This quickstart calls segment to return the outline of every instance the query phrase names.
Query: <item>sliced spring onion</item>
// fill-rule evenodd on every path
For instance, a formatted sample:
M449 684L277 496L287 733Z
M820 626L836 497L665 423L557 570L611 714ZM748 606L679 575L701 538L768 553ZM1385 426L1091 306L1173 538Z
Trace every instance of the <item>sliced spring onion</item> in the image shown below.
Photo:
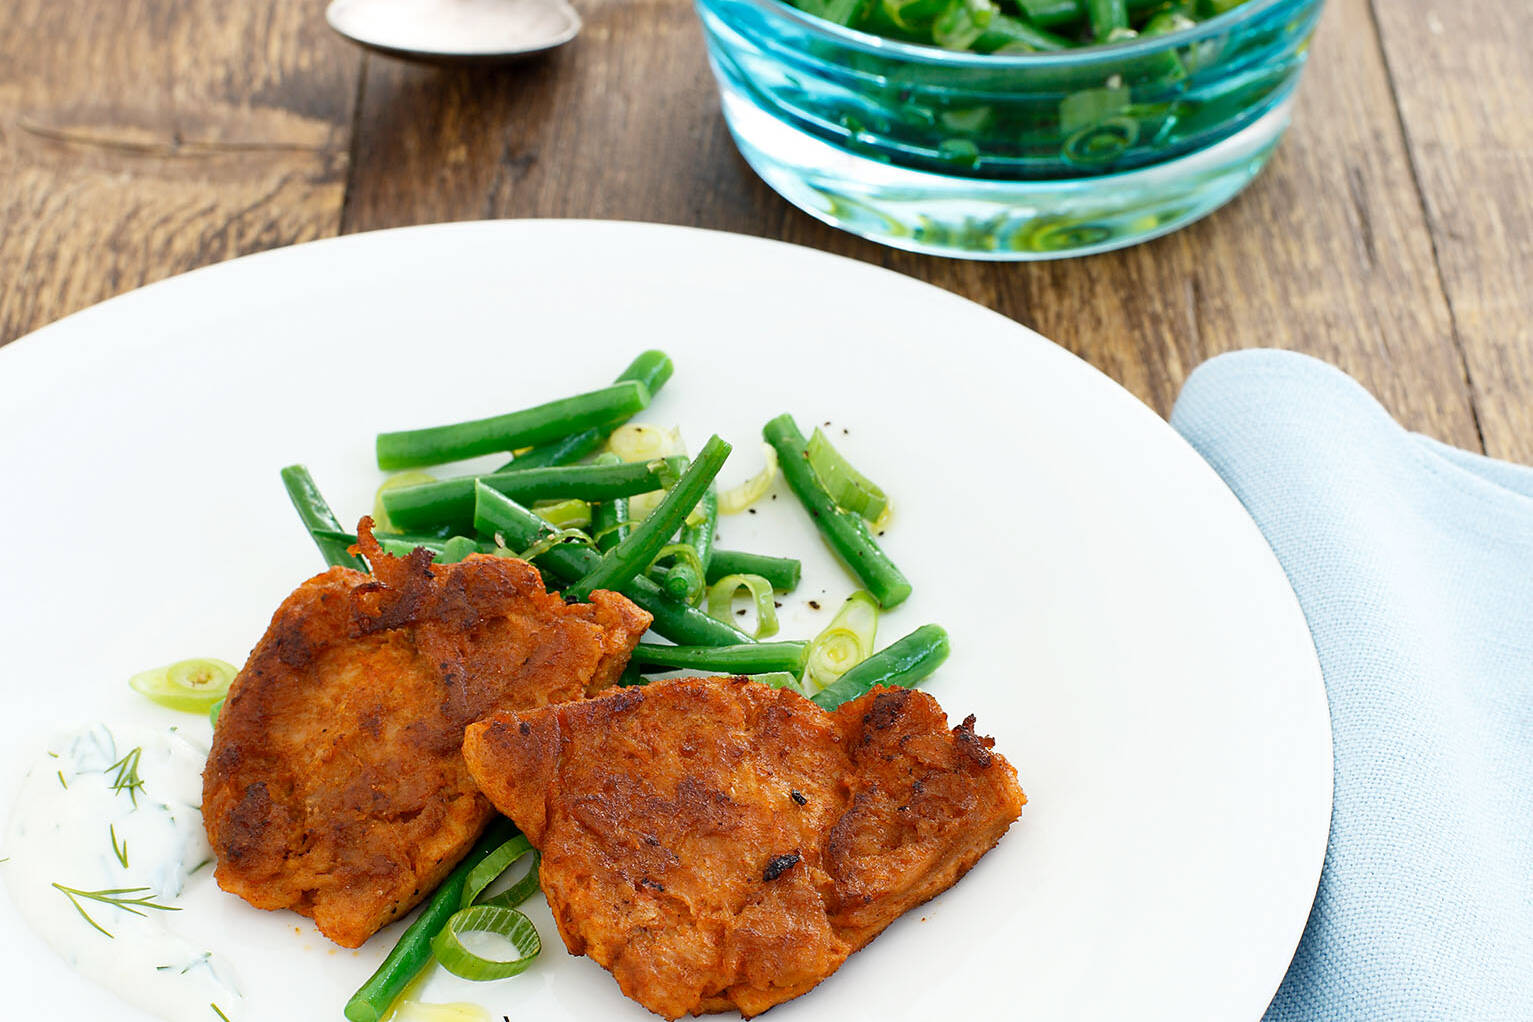
M540 953L541 942L535 926L523 913L514 909L496 905L475 905L457 912L449 918L445 926L431 941L432 950L438 962L448 971L461 978L478 981L506 978L524 971ZM471 951L464 944L460 936L469 933L488 933L507 938L519 953L517 959L503 960L484 957Z
M526 872L521 877L499 893L484 898L478 903L484 905L517 908L540 889L540 880L539 869L541 854L534 849L531 862Z
M684 456L671 456L654 463L659 469L658 474L662 483L663 489L638 494L629 498L629 518L631 525L645 521L664 500L667 493L678 481L681 473L676 469L678 462L684 469L688 462ZM686 521L690 525L698 511L695 507L688 514Z
M658 490L635 495L629 499L629 518L631 524L637 524L647 519L664 499L665 491Z
M564 543L574 543L595 548L594 540L580 529L558 529L550 534L544 536L527 549L515 555L521 559L530 561Z
M686 449L679 428L630 423L620 427L612 433L608 440L608 451L624 462L650 461L686 455ZM664 491L657 490L632 496L629 500L629 518L632 523L638 523L648 517L664 498Z
M238 669L224 661L210 658L196 658L181 661L134 675L129 681L131 688L160 705L177 710L196 713L208 713L215 702L223 700Z
M734 574L722 578L709 588L707 602L707 613L715 619L732 623L734 596L742 588L747 589L755 602L757 625L752 638L763 639L777 634L778 626L771 582L758 575L746 574Z
M531 509L550 524L557 528L585 528L591 525L592 519L591 505L586 501L575 499L535 502Z
M876 599L867 591L859 590L850 595L830 623L810 644L806 680L810 691L818 691L832 684L846 672L869 657L874 649L880 607Z
M526 854L533 852L530 842L525 835L518 834L498 847L471 869L466 878L459 905L460 909L473 905L480 894L515 862Z
M424 484L437 481L435 476L424 471L416 470L409 470L392 475L385 479L375 493L372 514L375 532L392 532L399 531L394 525L388 515L382 496L384 492L393 489Z
M768 492L778 473L778 460L776 450L770 444L762 443L764 466L762 470L739 485L720 493L718 499L718 509L720 514L735 514L743 512Z
M629 423L613 431L608 440L608 450L625 462L645 462L675 456L686 455L686 450L679 428Z
M842 509L859 515L870 522L880 518L888 504L888 498L878 486L864 476L837 451L820 429L816 427L807 444L808 461L810 466L835 503Z
M689 588L685 596L685 602L692 606L700 603L707 586L703 581L705 574L705 569L695 548L686 543L673 543L662 547L651 562L651 568L665 560L674 558L678 562L685 563L692 571L690 577L697 580L696 588Z

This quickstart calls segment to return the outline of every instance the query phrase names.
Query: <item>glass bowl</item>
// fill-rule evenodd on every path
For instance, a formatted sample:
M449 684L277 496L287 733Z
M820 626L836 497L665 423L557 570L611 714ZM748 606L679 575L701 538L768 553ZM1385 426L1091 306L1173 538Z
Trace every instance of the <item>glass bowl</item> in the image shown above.
M1228 201L1261 170L1290 120L1293 92L1323 0L1254 0L1175 35L1053 53L987 55L946 50L885 39L810 16L778 0L696 0L727 122L743 156L770 186L796 205L830 224L898 248L964 258L1022 260L1081 255L1123 247L1182 227Z

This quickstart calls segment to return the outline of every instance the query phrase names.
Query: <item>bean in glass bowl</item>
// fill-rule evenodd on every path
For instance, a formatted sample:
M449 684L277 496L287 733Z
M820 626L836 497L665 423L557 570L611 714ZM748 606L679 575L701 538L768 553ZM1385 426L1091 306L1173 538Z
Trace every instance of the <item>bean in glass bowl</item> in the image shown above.
M805 10L781 0L696 0L727 122L744 157L772 187L794 204L831 224L895 247L963 258L1021 260L1081 255L1124 247L1177 229L1226 203L1261 171L1289 122L1295 88L1323 0L1194 0L1190 3L1136 0L797 0Z

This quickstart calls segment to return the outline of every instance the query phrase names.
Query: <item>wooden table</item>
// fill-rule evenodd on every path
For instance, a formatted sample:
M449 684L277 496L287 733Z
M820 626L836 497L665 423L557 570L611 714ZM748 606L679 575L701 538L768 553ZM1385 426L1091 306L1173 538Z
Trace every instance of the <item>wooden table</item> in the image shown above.
M1164 413L1190 369L1221 350L1262 345L1309 351L1352 372L1412 428L1497 456L1533 462L1533 58L1533 4L1483 0L1330 0L1300 92L1295 125L1265 174L1230 206L1183 232L1124 252L1042 265L966 263L894 252L820 225L765 188L736 153L721 117L689 0L575 0L587 23L577 43L537 62L496 71L441 72L365 55L329 32L320 0L5 0L0 5L0 344L115 293L210 262L328 235L425 222L493 217L597 217L680 223L784 239L878 263L960 293L1025 323L1089 360Z

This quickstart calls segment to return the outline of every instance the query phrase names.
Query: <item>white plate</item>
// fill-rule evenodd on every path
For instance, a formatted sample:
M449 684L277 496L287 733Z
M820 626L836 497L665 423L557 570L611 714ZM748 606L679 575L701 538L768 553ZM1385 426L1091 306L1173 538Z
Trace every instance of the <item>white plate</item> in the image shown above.
M480 416L606 383L641 348L665 348L679 369L646 418L681 425L694 446L715 430L737 444L726 481L755 471L760 424L787 409L806 427L826 421L851 459L893 493L898 510L886 547L916 585L914 598L884 621L885 640L932 620L951 630L953 658L928 685L955 721L971 711L1016 767L1031 801L1014 829L958 886L900 921L813 992L772 1012L773 1019L1257 1019L1281 979L1307 918L1327 839L1331 786L1329 726L1320 672L1294 595L1255 526L1213 472L1154 414L1094 369L996 313L881 269L780 243L672 227L563 221L453 224L340 238L239 260L143 289L71 317L0 351L0 533L7 547L0 620L6 687L0 729L0 811L7 810L27 756L57 723L91 718L171 720L127 691L129 673L193 654L242 660L286 592L323 566L289 507L276 470L303 460L344 520L366 512L379 477L371 462L374 432ZM356 953L333 948L296 914L257 912L203 880L190 891L187 912L240 972L254 1019L331 1019L392 943L393 928ZM543 907L534 912L548 946L535 968L511 982L437 992L477 995L497 1018L646 1018L591 961L565 955ZM810 635L852 587L795 506L781 499L722 525L725 546L802 555L806 579L783 609L783 635ZM3 905L0 980L19 1018L142 1018L82 982Z

